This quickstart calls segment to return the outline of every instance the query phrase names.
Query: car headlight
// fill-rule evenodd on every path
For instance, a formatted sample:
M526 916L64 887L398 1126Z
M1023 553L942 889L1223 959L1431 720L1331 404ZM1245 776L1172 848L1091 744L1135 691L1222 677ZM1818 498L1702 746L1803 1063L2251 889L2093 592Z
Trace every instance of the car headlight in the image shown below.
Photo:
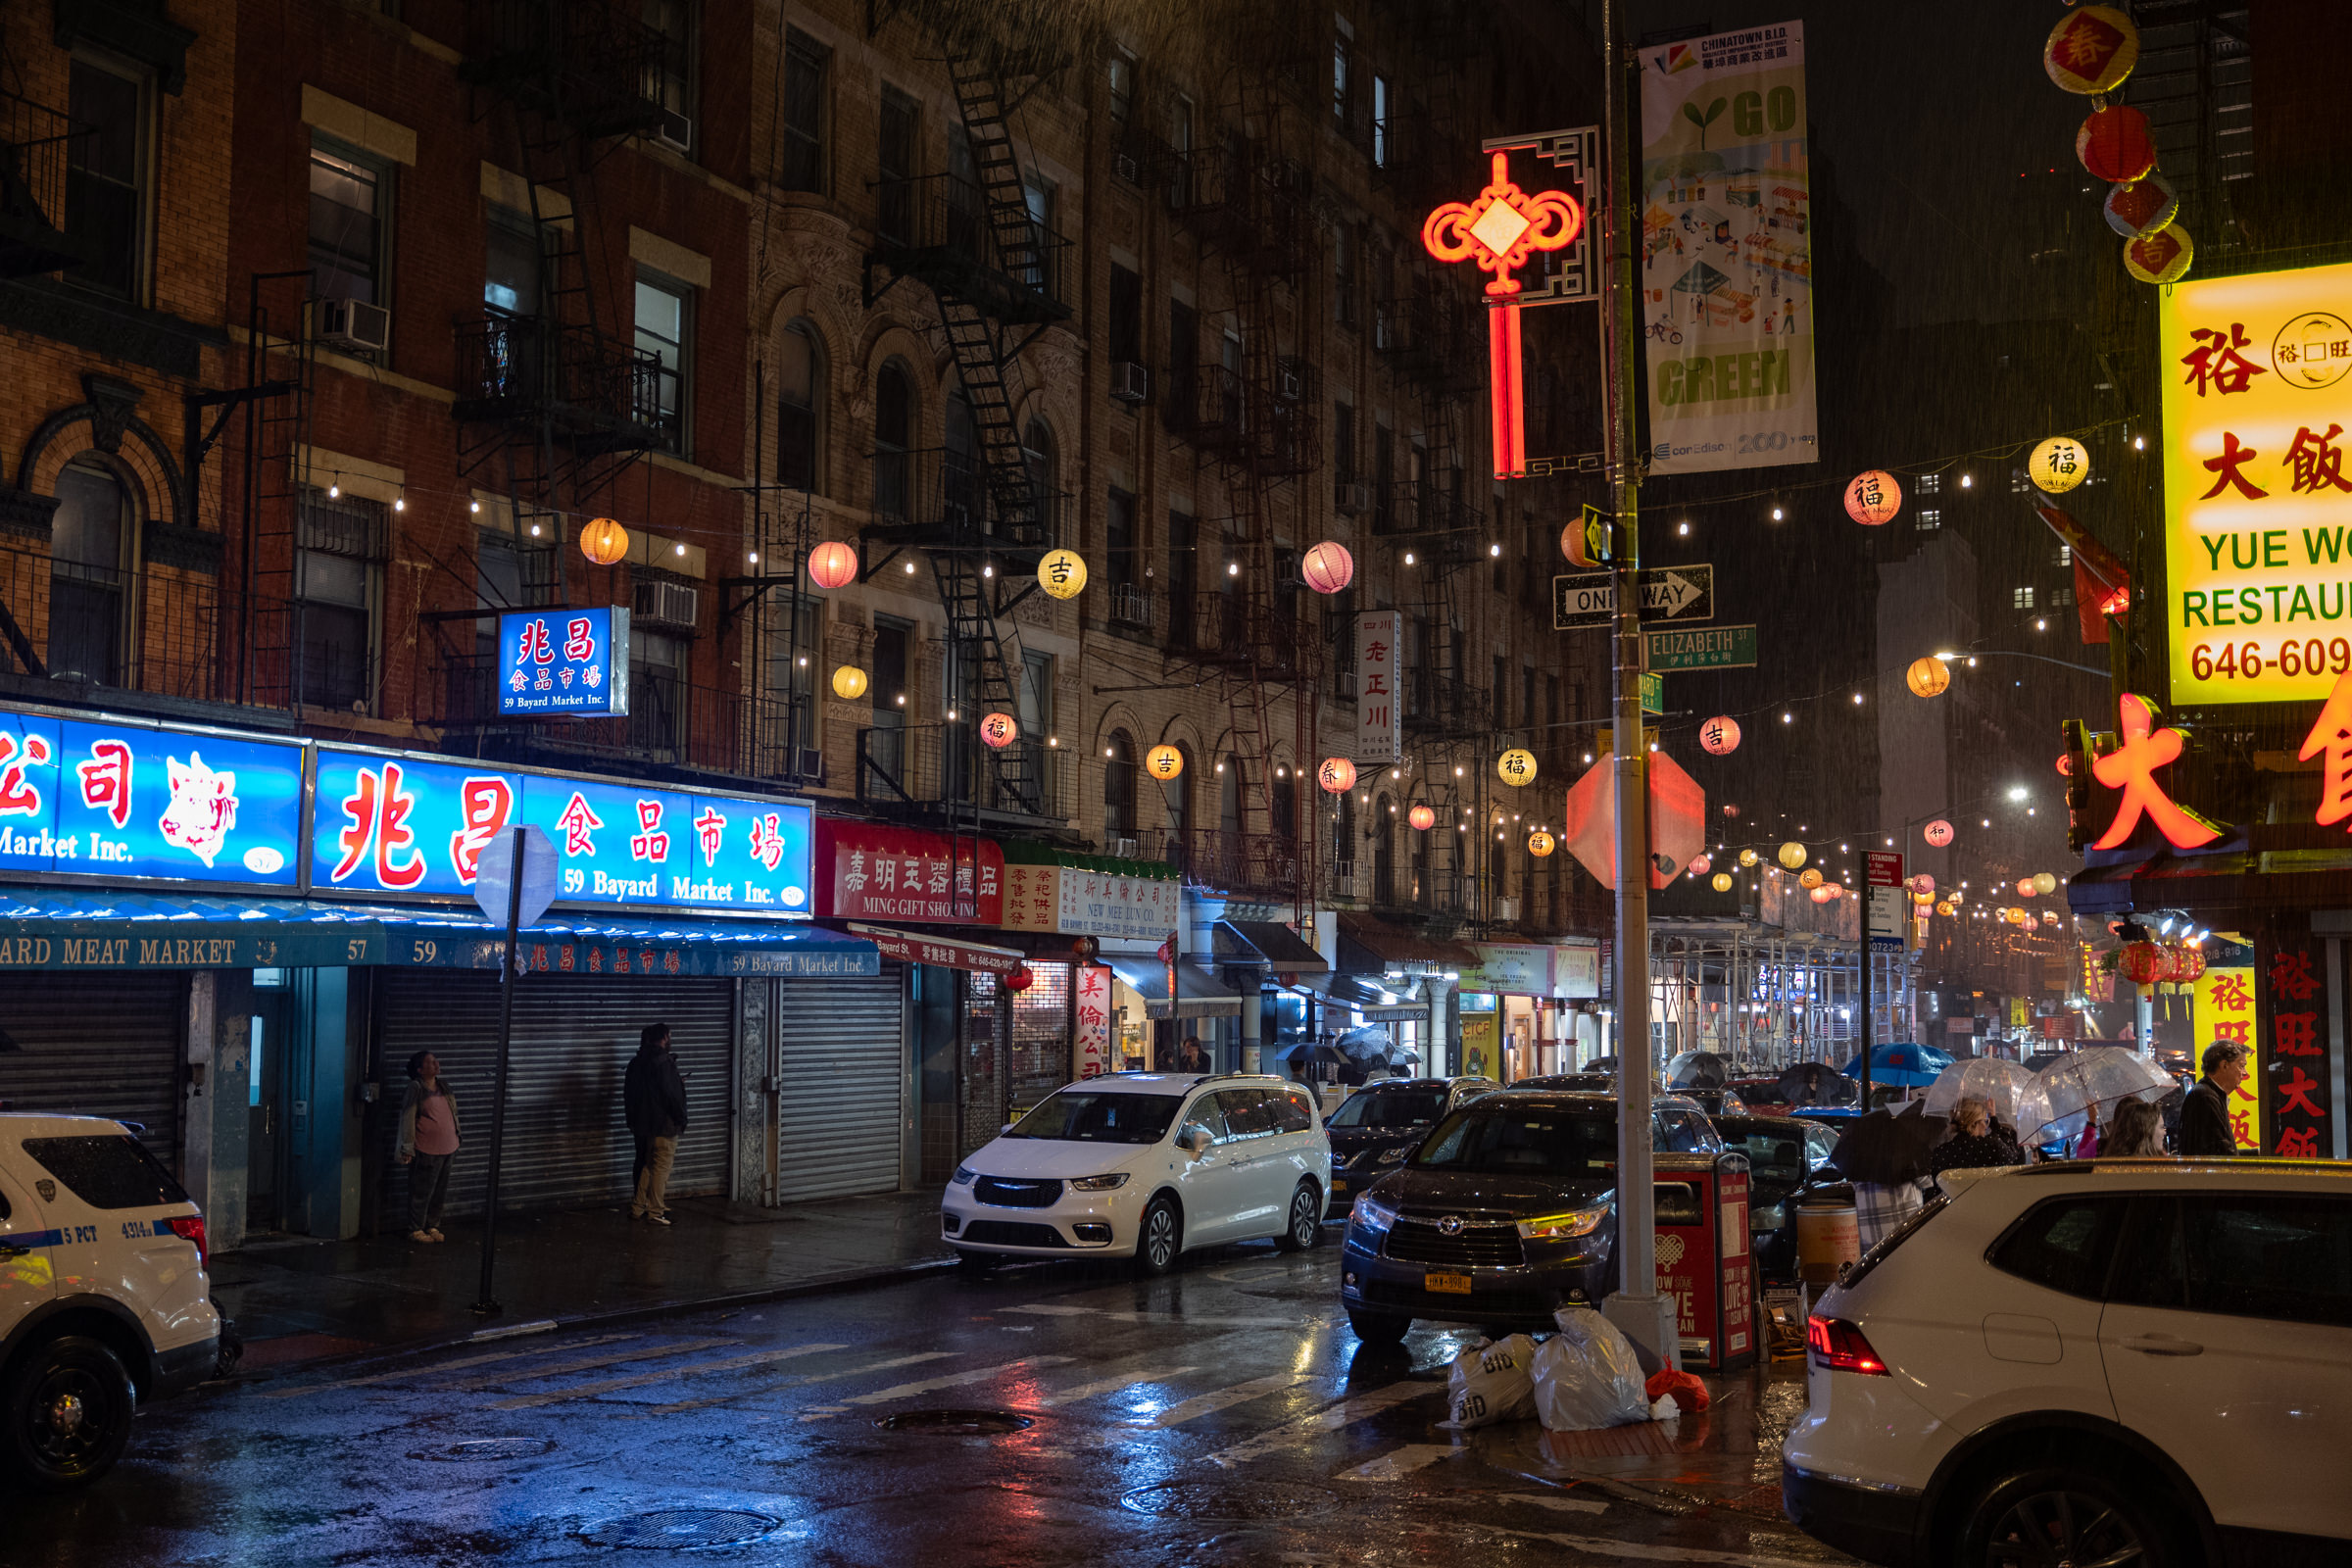
M1379 1156L1379 1162L1383 1164L1393 1164L1400 1162L1409 1157L1413 1151L1411 1146L1400 1146L1384 1151Z
M1608 1205L1595 1205L1518 1221L1516 1227L1521 1238L1531 1240L1566 1240L1591 1235L1598 1229L1609 1214Z
M1393 1226L1396 1212L1395 1208L1366 1195L1357 1199L1350 1209L1350 1223L1375 1234L1386 1234Z
M951 1185L969 1186L975 1181L978 1173L968 1166L957 1166L951 1179Z
M1113 1173L1071 1179L1067 1183L1069 1190L1081 1192L1101 1192L1114 1190L1125 1185L1129 1178L1126 1172Z

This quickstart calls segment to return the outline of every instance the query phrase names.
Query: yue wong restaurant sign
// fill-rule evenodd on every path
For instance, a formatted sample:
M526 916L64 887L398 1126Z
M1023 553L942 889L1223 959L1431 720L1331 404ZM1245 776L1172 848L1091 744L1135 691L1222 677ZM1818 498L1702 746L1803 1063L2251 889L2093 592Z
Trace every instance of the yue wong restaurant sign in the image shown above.
M2345 473L2346 432L2352 428L2352 264L2180 282L2160 293L2169 639L2173 702L2178 706L2320 701L2352 665L2352 474Z

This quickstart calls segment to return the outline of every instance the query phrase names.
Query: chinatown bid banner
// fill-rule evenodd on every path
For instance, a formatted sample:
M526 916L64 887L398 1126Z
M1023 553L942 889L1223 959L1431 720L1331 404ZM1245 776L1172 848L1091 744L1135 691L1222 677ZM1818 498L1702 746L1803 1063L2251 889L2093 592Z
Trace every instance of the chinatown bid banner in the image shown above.
M1814 304L1810 267L1809 168L1801 24L1791 22L1668 44L1642 50L1641 309L1646 332L1651 472L1674 473L1809 463L1819 457L1814 386Z

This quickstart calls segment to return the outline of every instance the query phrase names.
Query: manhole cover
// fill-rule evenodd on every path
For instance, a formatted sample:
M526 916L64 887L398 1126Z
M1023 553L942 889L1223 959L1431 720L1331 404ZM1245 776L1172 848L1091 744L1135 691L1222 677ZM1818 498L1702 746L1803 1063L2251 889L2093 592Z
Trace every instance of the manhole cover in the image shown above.
M976 1409L932 1409L904 1412L878 1420L876 1425L886 1430L962 1436L1004 1435L1023 1431L1035 1424L1033 1419L1010 1411Z
M655 1510L606 1521L584 1532L590 1542L611 1546L678 1549L738 1544L759 1540L778 1527L781 1520L756 1512L740 1510L687 1508Z
M447 1462L490 1462L534 1457L553 1451L557 1446L556 1441L548 1438L515 1436L465 1441L436 1449L424 1450L412 1454L415 1458Z
M1318 1488L1275 1482L1174 1481L1124 1494L1120 1503L1126 1510L1151 1516L1207 1521L1247 1522L1283 1519L1325 1512L1336 1506L1336 1494Z

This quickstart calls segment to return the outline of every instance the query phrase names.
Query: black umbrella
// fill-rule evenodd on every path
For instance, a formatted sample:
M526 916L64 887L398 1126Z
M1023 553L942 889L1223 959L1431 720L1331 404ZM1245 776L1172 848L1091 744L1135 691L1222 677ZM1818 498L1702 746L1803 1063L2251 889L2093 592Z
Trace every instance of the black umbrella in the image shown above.
M1858 1118L1839 1139L1829 1161L1845 1179L1890 1186L1916 1180L1928 1173L1929 1152L1949 1130L1944 1119L1926 1117L1923 1102L1914 1102L1898 1113L1881 1107Z
M1619 1058L1614 1055L1597 1057L1587 1063L1581 1070L1592 1073L1615 1073L1619 1071Z
M1840 1105L1852 1103L1858 1099L1859 1087L1826 1062L1810 1061L1792 1064L1780 1075L1779 1086L1792 1105Z
M1328 1061L1344 1061L1348 1059L1346 1054L1329 1045L1310 1042L1298 1042L1284 1049L1278 1055L1278 1059L1287 1062L1296 1062L1303 1060Z
M1702 1050L1678 1054L1667 1064L1667 1087L1678 1090L1719 1090L1725 1087L1729 1077L1729 1067L1722 1056Z

